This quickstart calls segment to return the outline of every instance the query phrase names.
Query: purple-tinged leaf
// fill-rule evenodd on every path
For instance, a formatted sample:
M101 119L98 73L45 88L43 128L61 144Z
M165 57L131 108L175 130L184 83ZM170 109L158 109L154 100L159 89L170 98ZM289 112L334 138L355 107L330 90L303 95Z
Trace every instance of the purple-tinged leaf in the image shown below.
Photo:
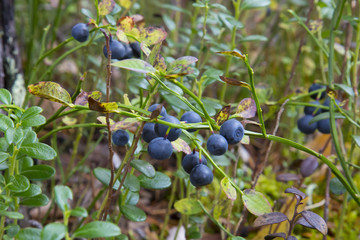
M303 177L307 177L314 173L318 166L319 165L316 157L312 156L311 156L307 158L301 163L300 172Z
M246 98L242 100L241 101L238 106L236 111L237 115L243 118L251 118L255 116L257 111L255 101L251 98Z
M301 217L298 218L296 222L296 224L299 224L305 227L309 228L314 229L314 228L305 218L301 216Z
M296 181L300 180L300 178L297 174L287 173L284 173L277 175L276 178L277 181L282 182Z
M177 152L184 152L185 154L189 154L191 153L191 149L190 147L183 139L180 138L176 139L177 140L171 142L173 149Z
M271 212L273 213L269 213L261 215L254 221L253 226L254 227L258 227L279 223L288 220L287 216L284 214L280 212Z
M286 234L282 232L281 233L277 233L269 234L264 237L265 239L266 240L271 240L275 238L279 238L277 237L285 239L286 238Z
M98 5L99 11L99 15L104 16L108 14L112 11L115 6L115 4L114 0L102 0Z
M302 200L306 198L306 194L305 194L296 188L294 187L289 187L291 188L287 188L285 191L285 193L291 193L299 196L301 199Z
M235 79L222 76L219 76L221 80L230 85L237 86L245 87L246 88L250 90L251 90L251 86L247 83L242 81L239 81Z
M305 219L308 222L317 230L321 233L321 234L326 235L328 231L327 225L325 221L322 217L315 213L310 211L304 211L300 213Z
M298 239L294 236L290 236L285 239L287 240L296 240Z

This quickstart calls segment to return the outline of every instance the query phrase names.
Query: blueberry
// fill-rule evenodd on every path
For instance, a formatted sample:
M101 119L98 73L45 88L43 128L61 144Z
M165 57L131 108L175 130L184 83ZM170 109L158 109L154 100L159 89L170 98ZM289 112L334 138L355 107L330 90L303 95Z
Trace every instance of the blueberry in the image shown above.
M131 59L133 56L133 52L130 46L128 45L130 44L123 44L125 49L125 55L123 59Z
M165 137L167 131L169 127L167 125L156 123L155 126L155 132L161 137ZM177 128L171 128L171 129L168 134L167 138L171 141L175 141L180 135L182 130ZM167 116L161 118L161 120L171 123L180 124L180 121L175 117L169 115L165 115Z
M156 133L154 128L155 124L156 123L146 123L144 126L142 133L142 137L144 141L148 143L155 138L159 136Z
M323 106L329 107L330 106L330 102L331 98L328 97L328 99L327 97L323 103ZM335 100L336 104L339 105L340 103L340 101L336 99ZM330 110L328 109L322 109L322 112L327 112ZM334 106L335 108L336 110L336 106Z
M306 134L310 134L314 133L317 127L317 123L316 122L311 124L308 123L313 119L313 116L309 115L306 115L299 119L298 118L297 124L298 128L301 132Z
M140 45L138 42L132 42L134 43L130 43L130 46L132 50L133 54L134 57L139 58L141 57L141 51L142 53Z
M152 112L156 109L159 104L155 104L151 105L148 109L148 111ZM166 109L163 107L165 106L163 106L160 113L161 116L166 116L167 114Z
M304 109L304 113L307 115L318 115L322 110L320 108L309 106L305 106ZM317 101L312 101L314 102L310 102L310 103L315 105L319 105L319 102Z
M210 184L212 182L213 178L213 174L211 170L205 165L202 164L196 165L192 170L190 174L190 183L196 187L198 187Z
M207 148L210 153L217 156L222 155L227 151L228 147L228 143L227 141L222 135L218 134L212 134L207 141Z
M181 121L185 121L187 123L198 123L202 122L202 120L200 116L200 115L195 112L191 111L187 112L185 112L182 116L180 120ZM193 132L197 130L195 129L188 129L189 132Z
M110 42L111 58L112 59L122 60L124 57L126 52L125 49L124 45L120 42L116 40L112 40L111 38ZM107 57L107 49L106 44L103 49L104 56Z
M129 139L129 134L124 130L121 129L116 131L112 134L112 139L114 144L118 146L124 146L128 143Z
M325 89L326 87L323 85L314 83L314 84L311 85L308 91L309 93L323 88ZM319 99L323 99L326 95L326 91L322 91L320 96ZM317 99L318 95L318 93L316 93L309 96L312 97L310 98Z
M320 132L324 134L329 134L331 132L330 129L331 128L330 125L330 120L328 117L327 119L319 120L317 123L317 128L319 131Z
M89 35L89 32L88 25L83 23L79 23L74 26L73 25L72 31L72 35L74 38L76 40L80 42L84 42L88 39Z
M244 129L243 125L237 120L235 119L231 119L226 121L221 125L220 132L220 134L227 140L228 144L235 144L239 142L240 142L244 135Z
M173 149L170 141L169 140L162 137L158 137L150 141L148 148L148 152L151 157L157 160L163 160L167 159L172 155Z
M199 157L199 152L194 152L196 153L186 154L182 161L182 166L185 171L190 174L192 170L195 166L200 164ZM201 159L201 164L207 165L207 161L205 157L202 156Z

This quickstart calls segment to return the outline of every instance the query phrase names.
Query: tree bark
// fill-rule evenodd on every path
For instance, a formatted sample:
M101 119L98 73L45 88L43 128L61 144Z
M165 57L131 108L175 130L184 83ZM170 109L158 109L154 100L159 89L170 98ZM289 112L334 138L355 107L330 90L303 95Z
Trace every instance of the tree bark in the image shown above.
M16 37L15 22L14 16L15 16L14 4L15 0L0 0L0 87L8 89L13 95L13 100L15 104L21 106L23 103L26 92L23 73L21 64L21 60L20 51Z

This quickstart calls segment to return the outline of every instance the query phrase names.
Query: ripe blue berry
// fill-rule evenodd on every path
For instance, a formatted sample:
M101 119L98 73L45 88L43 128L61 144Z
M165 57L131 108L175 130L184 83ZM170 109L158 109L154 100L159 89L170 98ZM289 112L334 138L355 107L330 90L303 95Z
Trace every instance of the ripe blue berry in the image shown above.
M110 42L111 58L112 59L122 60L124 57L126 52L125 49L124 45L120 42L116 40L112 40L111 38ZM103 49L104 56L107 57L107 49L106 44Z
M320 132L324 134L329 134L331 132L330 129L330 120L328 117L327 119L319 120L317 123L317 128L319 131Z
M240 142L244 135L244 128L242 124L238 121L235 119L231 119L226 121L221 125L220 132L220 134L227 140L228 144L235 144L239 142Z
M155 104L151 105L148 109L148 111L152 112L156 109L159 104ZM166 116L167 114L166 109L164 107L163 105L160 113L161 116Z
M192 170L190 174L190 183L196 187L198 187L210 184L212 182L213 178L213 174L211 170L205 165L202 164L196 165Z
M84 42L88 39L89 35L89 32L88 25L83 23L79 23L74 26L73 25L72 31L72 35L74 38L76 40L80 42Z
M207 141L207 148L210 153L217 156L222 155L227 151L228 147L228 143L227 141L222 135L218 134L212 134Z
M114 144L118 146L124 146L128 143L129 139L129 134L124 130L121 129L116 131L112 134L112 139Z
M318 115L322 110L320 108L309 106L305 106L304 109L304 113L307 115ZM314 101L309 103L313 104L318 105L319 105L319 102L317 101Z
M330 105L330 100L331 100L328 96L328 99L327 97L323 103L323 106L329 107ZM340 101L336 99L335 100L336 104L339 105L340 103ZM330 110L328 109L322 109L322 112L327 112ZM335 108L336 110L336 105Z
M138 42L132 42L134 43L130 43L130 47L132 48L133 56L137 58L140 58L141 56L141 51L142 53L140 45Z
M133 57L133 53L132 48L128 45L130 44L123 44L125 49L125 55L123 59L131 59Z
M310 93L317 90L324 88L324 89L327 88L323 85L314 83L314 84L311 85L308 91ZM319 94L319 97L320 95L319 99L323 99L326 95L326 91L322 91L324 92L321 92L321 94L317 93L315 93L309 96L312 97L310 98L317 99Z
M202 122L202 120L200 116L200 115L195 112L191 111L187 112L185 112L182 116L180 120L181 121L185 121L187 123L197 123ZM197 130L195 129L188 129L189 132L193 132Z
M170 141L169 140L162 137L157 137L150 142L148 146L148 152L151 157L157 160L163 160L168 159L171 155L173 151L173 149Z
M306 115L299 119L298 118L297 124L298 128L301 132L306 134L310 134L314 133L317 127L317 123L316 122L311 124L308 123L313 119L313 116L309 115Z
M160 137L165 137L167 131L169 127L167 125L156 123L155 126L155 131L158 135ZM171 128L171 129L168 134L167 138L171 141L175 141L180 135L182 131L181 129L175 128ZM172 123L179 124L180 124L180 121L176 118L172 116L168 115L166 116L161 118L161 120Z
M142 137L144 141L148 143L155 138L159 136L156 133L154 128L155 124L156 123L146 123L144 126L142 133Z
M186 154L182 161L182 166L185 171L190 174L192 170L196 165L200 164L199 153L200 152L194 152L196 153ZM201 164L207 165L207 161L205 157L202 156L201 159Z

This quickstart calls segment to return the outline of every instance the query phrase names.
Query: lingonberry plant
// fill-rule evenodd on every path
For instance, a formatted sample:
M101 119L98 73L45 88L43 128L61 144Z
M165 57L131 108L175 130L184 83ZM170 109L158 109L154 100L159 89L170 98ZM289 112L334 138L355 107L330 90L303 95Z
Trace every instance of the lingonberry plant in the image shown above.
M95 0L76 3L60 1L50 27L33 29L37 34L31 33L30 40L40 36L37 54L30 47L27 53L25 79L27 92L23 106L14 105L10 92L0 89L0 174L0 239L78 239L82 238L133 239L143 238L170 239L206 239L211 236L220 239L299 239L305 235L313 239L321 239L326 235L340 239L359 218L356 214L360 205L357 156L360 143L357 99L358 77L358 57L360 46L360 24L357 17L359 10L358 3L339 0L336 5L323 1L296 1L273 3L267 0L197 1L173 1L171 5L163 1ZM32 24L37 24L39 1L33 1L31 11ZM65 15L74 16L78 6L87 6L79 10L79 19L66 18L66 24L60 24ZM37 214L25 206L39 207ZM327 227L327 223L337 226L337 232ZM129 222L145 222L142 226ZM304 33L298 35L299 25ZM54 160L49 165L43 160ZM80 73L79 77L69 77Z

